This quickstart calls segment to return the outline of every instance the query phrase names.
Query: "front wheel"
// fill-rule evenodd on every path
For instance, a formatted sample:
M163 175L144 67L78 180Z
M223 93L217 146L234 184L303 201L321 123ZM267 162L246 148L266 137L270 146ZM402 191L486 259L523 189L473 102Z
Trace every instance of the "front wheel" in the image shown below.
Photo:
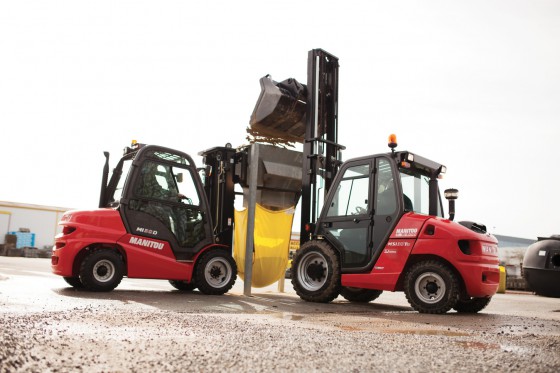
M350 287L342 287L340 293L345 299L351 302L367 303L376 299L381 295L383 291L379 290L366 289Z
M80 278L78 277L63 277L63 278L66 282L67 283L73 287L79 289L84 287L84 286L80 280Z
M292 264L292 283L295 291L301 298L307 301L325 303L330 302L338 296L340 291L340 266L338 257L332 247L326 241L313 240L306 243L297 251Z
M458 312L463 313L477 313L486 307L491 301L491 297L487 297L479 298L474 297L467 300L463 300L459 299L456 304L453 308Z
M455 306L457 302L459 294L459 287L457 278L454 272L446 265L437 261L423 261L413 265L406 273L404 281L404 290L407 299L412 307L417 311L421 313L425 313L438 314L445 313Z
M110 249L99 249L92 252L85 257L80 266L80 281L88 291L105 292L111 291L119 285L123 277L124 269L124 263L122 257L117 251Z
M194 277L196 285L202 293L210 295L221 295L230 290L233 286L237 277L237 267L235 262L231 255L224 250L216 249L211 249L201 255L196 264Z

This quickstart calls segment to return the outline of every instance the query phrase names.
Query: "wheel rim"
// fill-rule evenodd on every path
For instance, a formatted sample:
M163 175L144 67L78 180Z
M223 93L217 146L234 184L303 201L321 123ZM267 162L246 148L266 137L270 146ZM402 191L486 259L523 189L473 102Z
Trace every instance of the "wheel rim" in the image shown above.
M110 260L104 259L97 262L94 266L93 271L93 275L96 281L101 282L105 282L110 281L113 277L115 273L115 266Z
M205 279L208 284L215 288L221 287L227 284L230 280L232 276L232 271L230 263L225 260L221 258L214 258L208 262L205 269Z
M439 302L444 296L446 291L446 287L445 283L443 279L439 274L432 272L427 272L422 274L416 279L415 284L415 292L422 302L432 304Z
M302 286L309 291L315 291L320 289L326 282L329 272L326 258L322 254L315 252L308 253L302 258L301 263L298 268L298 277Z

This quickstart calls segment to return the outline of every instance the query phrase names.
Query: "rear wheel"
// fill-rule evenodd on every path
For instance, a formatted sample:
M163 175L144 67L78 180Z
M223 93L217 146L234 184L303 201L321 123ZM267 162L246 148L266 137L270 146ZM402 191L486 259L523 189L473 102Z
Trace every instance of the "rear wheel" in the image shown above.
M183 291L192 291L196 289L196 285L192 282L188 283L190 282L179 280L169 280L169 282L175 289Z
M463 300L459 299L456 304L453 308L458 312L463 313L476 313L480 311L486 307L491 301L491 297L481 298L474 298L474 297L467 300Z
M124 263L120 254L114 250L110 249L99 249L92 252L85 257L80 266L80 281L88 291L105 292L111 291L119 285L123 277L124 269Z
M338 257L333 249L327 242L323 241L314 240L306 243L297 251L292 263L292 283L295 291L301 298L307 301L326 303L331 301L339 295L340 289L340 266Z
M411 306L420 313L425 313L438 314L445 313L455 306L458 300L459 290L458 281L454 272L446 265L437 261L424 261L415 264L406 272L404 283L404 291Z
M202 293L210 295L222 295L231 289L234 284L237 277L237 267L235 262L229 253L224 250L216 249L211 249L200 256L195 267L195 282L198 288Z
M367 303L376 299L381 295L383 291L379 290L366 289L350 287L342 287L340 293L345 299L351 302Z
M84 288L84 286L80 280L80 278L78 277L63 277L64 280L70 285L75 288Z

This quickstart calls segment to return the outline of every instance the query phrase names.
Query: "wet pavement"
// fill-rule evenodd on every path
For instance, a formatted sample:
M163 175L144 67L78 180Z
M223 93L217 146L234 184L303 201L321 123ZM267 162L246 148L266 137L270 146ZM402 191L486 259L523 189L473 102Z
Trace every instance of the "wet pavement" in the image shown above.
M254 290L251 297L243 296L243 282L238 280L233 290L224 296L206 296L197 292L185 293L177 291L165 281L126 279L111 293L94 293L74 290L60 277L50 274L50 260L43 259L0 257L0 372L72 372L201 371L307 371L456 372L466 371L555 372L560 371L560 299L542 297L522 292L497 294L487 308L477 315L450 313L443 315L427 315L414 312L402 293L385 293L369 304L350 303L340 298L329 304L308 303L299 299L286 279L285 292L278 292L276 285Z

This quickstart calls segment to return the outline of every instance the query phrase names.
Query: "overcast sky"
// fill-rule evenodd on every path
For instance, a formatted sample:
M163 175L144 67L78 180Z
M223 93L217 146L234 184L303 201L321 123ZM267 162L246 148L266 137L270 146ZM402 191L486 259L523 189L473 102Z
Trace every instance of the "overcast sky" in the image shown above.
M190 153L201 166L198 151L230 142L235 146L245 144L245 130L260 91L259 78L269 73L277 82L290 77L306 83L307 51L319 47L339 57L340 66L339 111L339 141L347 147L343 159L388 151L387 136L396 132L400 150L409 150L446 165L449 171L440 184L442 188L456 187L460 192L455 219L482 222L494 233L529 238L560 233L560 169L560 2L527 0L439 1L241 1L17 1L0 1L0 158L2 166L0 200L74 208L96 208L105 150L112 153L112 167L131 140L176 148Z

